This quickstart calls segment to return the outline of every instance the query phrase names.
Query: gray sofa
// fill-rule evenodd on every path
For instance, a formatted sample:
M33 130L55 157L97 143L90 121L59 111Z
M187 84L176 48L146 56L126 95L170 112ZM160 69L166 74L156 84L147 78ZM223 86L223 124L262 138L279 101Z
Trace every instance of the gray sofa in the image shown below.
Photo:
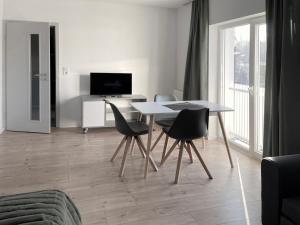
M262 225L300 225L300 155L289 155L285 156L265 158L262 162L261 172L262 178Z
M24 224L29 225L81 225L81 219L80 214L74 203L72 201L66 194L60 191L54 190L47 191L43 191L21 194L0 197L0 225L20 225Z

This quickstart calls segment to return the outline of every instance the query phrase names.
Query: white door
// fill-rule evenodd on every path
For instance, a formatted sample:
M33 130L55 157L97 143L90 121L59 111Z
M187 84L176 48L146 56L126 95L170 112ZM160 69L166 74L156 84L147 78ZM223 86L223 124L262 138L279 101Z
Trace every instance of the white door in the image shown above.
M235 109L234 113L225 115L225 122L230 134L232 143L247 150L252 154L259 156L262 152L263 131L264 103L266 55L266 30L265 17L258 17L260 18L249 19L238 21L224 25L220 30L221 50L221 88L221 98L224 104Z
M45 133L50 133L50 27L48 23L36 22L25 22L9 21L6 25L6 56L7 92L7 130L14 131L19 131Z

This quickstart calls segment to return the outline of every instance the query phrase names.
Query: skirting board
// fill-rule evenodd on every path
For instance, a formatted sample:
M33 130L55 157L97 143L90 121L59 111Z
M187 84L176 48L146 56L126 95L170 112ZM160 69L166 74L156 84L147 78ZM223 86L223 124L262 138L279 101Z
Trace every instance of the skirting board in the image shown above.
M80 128L81 126L81 122L77 121L73 121L75 122L60 122L57 127L60 128Z
M0 134L2 134L5 130L5 128L0 128Z

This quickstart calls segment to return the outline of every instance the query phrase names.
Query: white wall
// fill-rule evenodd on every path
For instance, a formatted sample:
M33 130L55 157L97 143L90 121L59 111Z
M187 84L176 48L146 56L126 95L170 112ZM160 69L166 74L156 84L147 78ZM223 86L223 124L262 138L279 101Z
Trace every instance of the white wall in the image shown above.
M4 111L4 86L3 63L3 44L2 46L3 40L3 0L0 0L0 132L1 134L4 129L5 125L4 116L5 112Z
M181 91L183 90L184 80L185 69L186 65L187 53L189 38L190 27L191 17L191 12L192 4L188 4L188 5L182 7L178 9L177 14L177 89Z
M144 94L151 100L155 93L172 93L176 86L176 10L125 4L103 2L95 0L25 0L4 0L4 18L10 20L25 20L55 22L59 23L59 38L60 48L59 52L60 72L58 80L61 106L60 111L61 126L66 127L79 125L81 114L80 95L89 93L88 76L89 72L133 72L133 92L137 94ZM69 75L62 75L62 67L68 68Z
M210 24L214 24L234 19L256 14L261 13L265 11L265 0L210 0Z

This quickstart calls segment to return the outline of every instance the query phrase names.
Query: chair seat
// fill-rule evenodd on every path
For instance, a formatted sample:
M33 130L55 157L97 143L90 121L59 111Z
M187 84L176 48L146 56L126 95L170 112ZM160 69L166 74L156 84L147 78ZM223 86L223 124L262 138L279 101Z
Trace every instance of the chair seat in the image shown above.
M168 133L171 127L163 127L163 129L162 130L166 133Z
M172 138L176 139L179 137L174 137L171 135L169 135L169 132L171 128L171 126L167 127L163 127L162 129L164 133L168 135L168 136ZM181 137L180 139L182 140L189 141L197 139L199 139L199 137L197 136L190 136L188 137Z
M130 128L134 133L133 132L133 136L137 136L147 134L149 129L149 126L147 124L140 122L129 122L128 124Z
M155 121L156 124L162 127L171 127L173 124L175 119L161 119L163 120L159 120Z
M296 224L300 224L300 197L292 197L294 198L289 198L283 199L282 210L283 215L288 218L293 222Z

